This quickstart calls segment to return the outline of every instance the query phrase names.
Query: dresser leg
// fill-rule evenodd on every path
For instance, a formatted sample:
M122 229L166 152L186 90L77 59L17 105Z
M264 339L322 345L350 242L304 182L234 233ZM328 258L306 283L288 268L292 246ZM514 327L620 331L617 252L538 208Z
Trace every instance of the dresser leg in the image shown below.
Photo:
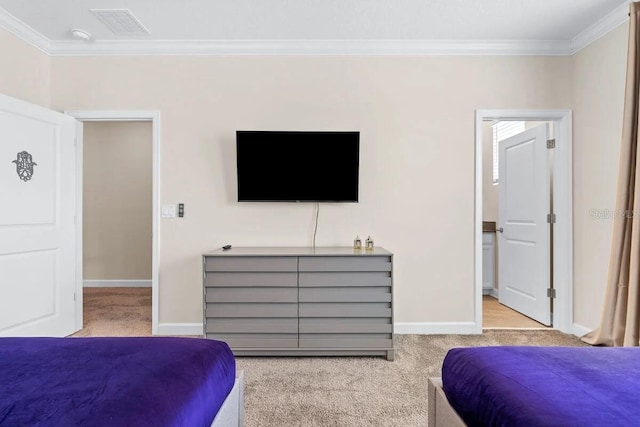
M389 361L393 361L395 357L395 350L388 350L386 353L386 359Z

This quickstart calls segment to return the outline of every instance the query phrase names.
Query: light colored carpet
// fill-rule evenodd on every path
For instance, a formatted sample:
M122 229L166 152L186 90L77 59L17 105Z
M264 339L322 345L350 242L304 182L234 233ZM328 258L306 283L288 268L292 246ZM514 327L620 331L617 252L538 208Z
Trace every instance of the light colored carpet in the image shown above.
M450 348L465 346L513 345L586 346L578 338L552 330L487 330L481 335L396 335L396 361L390 362L382 358L359 357L311 358L257 358L237 357L238 368L245 370L245 427L317 426L362 427L368 426L401 427L427 426L427 377L439 376L444 356Z
M395 335L396 357L392 362L380 357L299 357L237 357L237 367L245 373L245 427L411 427L426 426L427 412L427 377L439 376L443 358L450 348L465 346L514 345L587 346L579 338L552 330L484 330L483 335ZM84 328L72 336L140 336L151 335L151 292L149 288L85 288Z
M74 337L109 336L146 336L151 335L151 288L83 288L83 328L70 336Z

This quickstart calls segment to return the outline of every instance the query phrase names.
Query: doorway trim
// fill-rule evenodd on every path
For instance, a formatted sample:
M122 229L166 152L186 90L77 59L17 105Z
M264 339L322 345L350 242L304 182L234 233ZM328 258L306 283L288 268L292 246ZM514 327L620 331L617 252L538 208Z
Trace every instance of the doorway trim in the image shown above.
M554 122L554 136L556 140L553 167L553 203L556 220L554 224L553 251L553 280L556 297L554 301L553 328L573 335L573 278L572 191L572 111L567 109L480 109L476 111L475 124L475 206L474 229L474 271L475 333L482 334L482 234L483 200L483 143L482 138L484 121L498 120L549 121Z
M160 182L159 178L160 162L160 112L153 110L72 110L63 112L82 122L152 122L152 128L152 335L158 335L159 315L159 268L160 252L159 241L160 223L159 219L160 205ZM80 231L79 241L82 242L82 179L78 179L78 184L76 188L78 205L76 213ZM77 173L79 177L83 177L83 145L82 138L76 143ZM77 298L76 303L81 305L75 308L80 316L80 327L82 327L82 298ZM82 265L82 246L80 243L77 256L79 265Z

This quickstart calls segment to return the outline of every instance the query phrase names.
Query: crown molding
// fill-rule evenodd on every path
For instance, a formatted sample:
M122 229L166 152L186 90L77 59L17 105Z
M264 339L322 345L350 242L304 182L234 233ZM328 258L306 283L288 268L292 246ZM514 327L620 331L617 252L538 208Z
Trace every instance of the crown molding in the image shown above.
M455 41L450 40L436 41L412 40L286 40L188 41L98 41L87 43L72 41L50 41L49 55L56 56L134 55L424 55L568 55L571 51L570 41Z
M85 42L76 40L58 41L50 40L0 7L0 27L6 30L50 56L166 55L391 55L434 56L443 55L489 55L516 56L520 55L563 56L574 54L628 20L628 1L608 14L571 40L540 40L536 41L516 40L507 41L489 40L482 41L460 40L228 40L178 41L122 40Z
M571 40L571 54L574 54L588 46L614 29L628 21L629 5L630 1L628 0L603 17Z
M11 33L17 37L28 43L45 53L50 54L50 41L40 33L36 31L25 23L9 13L0 7L0 27Z

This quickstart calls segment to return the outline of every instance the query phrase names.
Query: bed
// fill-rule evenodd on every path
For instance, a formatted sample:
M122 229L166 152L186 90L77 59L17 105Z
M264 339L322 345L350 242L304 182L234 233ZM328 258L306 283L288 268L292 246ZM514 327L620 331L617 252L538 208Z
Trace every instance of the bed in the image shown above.
M38 338L0 338L0 426L100 426L170 427L185 426L221 427L241 426L243 421L243 374L236 371L235 358L228 345L220 341L198 338L158 337Z
M617 426L637 426L640 419L640 347L558 347L496 346L494 347L456 348L449 350L443 361L442 377L428 379L428 427L475 426Z

